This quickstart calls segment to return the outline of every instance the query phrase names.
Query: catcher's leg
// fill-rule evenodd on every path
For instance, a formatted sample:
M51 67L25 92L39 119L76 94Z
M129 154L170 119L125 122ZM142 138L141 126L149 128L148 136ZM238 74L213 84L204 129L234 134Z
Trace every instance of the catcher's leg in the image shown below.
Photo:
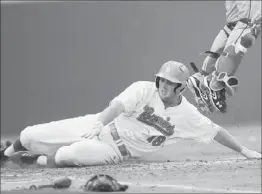
M215 69L215 65L217 60L223 51L225 47L227 41L232 29L231 27L229 28L230 25L225 25L223 29L219 31L219 32L215 38L211 46L210 51L206 51L207 56L204 60L202 67L202 72L204 75L208 75L214 71Z
M227 24L229 25L225 25L223 29L219 31L219 32L215 38L209 51L204 52L207 54L202 66L201 72L196 73L189 78L188 83L188 87L192 94L193 94L195 102L197 103L197 105L202 113L206 114L206 115L216 111L216 107L212 101L212 99L210 95L209 89L203 84L204 78L206 76L213 72L215 69L215 64L220 55L223 51L228 37L231 32L232 26L231 24ZM218 96L219 97L222 95Z
M236 27L236 28L232 33L231 37L228 40L228 42L224 51L222 55L219 59L216 65L216 68L218 72L225 72L230 76L234 75L236 72L244 55L247 51L247 49L251 47L254 43L261 31L261 24L257 23L253 24L249 24L249 27L248 25L241 22L239 22Z
M227 93L231 96L234 95L235 90L238 83L237 79L234 76L233 79L229 80L236 72L248 48L249 48L253 45L261 30L261 23L249 24L248 22L247 24L240 21L237 24L235 28L232 32L228 40L225 48L223 52L219 58L216 63L216 73L212 80L210 84L211 88L216 91L220 90L222 88L226 88ZM226 73L226 76L221 76L227 78L224 80L219 80L215 79L222 73ZM233 81L235 83L230 83Z
M231 96L233 96L237 88L238 84L238 79L233 76L236 72L239 66L242 59L248 48L249 48L253 45L256 38L261 30L261 26L259 22L258 25L246 23L239 21L230 35L224 50L216 62L216 71L209 75L204 78L204 85L208 88L211 95L211 101L220 112L226 112L226 93Z

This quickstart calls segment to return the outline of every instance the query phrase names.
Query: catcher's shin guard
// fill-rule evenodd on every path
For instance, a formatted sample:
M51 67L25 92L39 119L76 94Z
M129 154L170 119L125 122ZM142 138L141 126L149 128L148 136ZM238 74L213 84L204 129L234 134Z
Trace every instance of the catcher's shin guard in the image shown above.
M219 58L216 63L216 71L220 73L221 72L226 72L228 76L231 76L235 74L241 62L244 55L244 53L242 52L238 52L238 54L235 53L235 45L231 45L226 48Z
M218 78L210 85L213 90L217 90L215 89L214 88L214 83L223 82L226 89L226 93L230 96L232 96L235 94L238 84L238 80L237 78L233 76L236 72L247 50L253 43L250 33L244 35L241 39L236 45L234 44L227 46L217 61L216 66L216 76L213 76L213 78Z
M251 30L251 31L242 36L239 41L235 44L230 45L226 47L221 55L218 59L216 63L216 71L220 73L222 72L226 72L228 76L231 76L235 74L248 48L250 48L254 43L257 36L260 32L259 30L261 26L261 24L259 28L255 25Z
M208 75L214 71L215 69L215 65L217 60L220 56L220 53L210 51L206 51L205 54L207 54L207 55L204 60L202 67L202 74L204 75ZM202 52L201 54L203 54Z
M226 48L217 61L215 75L212 76L212 80L211 81L210 86L212 90L217 91L221 89L222 88L217 89L216 90L216 86L220 83L224 84L223 85L222 89L223 88L225 88L227 93L230 97L234 95L238 85L238 81L236 77L233 76L236 72L240 64L245 53L244 52L240 52L236 53L235 51L236 49L236 45L231 45Z

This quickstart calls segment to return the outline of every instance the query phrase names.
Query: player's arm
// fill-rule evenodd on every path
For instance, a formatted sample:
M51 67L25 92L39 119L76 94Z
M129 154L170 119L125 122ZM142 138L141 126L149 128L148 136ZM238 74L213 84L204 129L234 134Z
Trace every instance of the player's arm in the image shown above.
M102 122L103 125L106 125L112 121L118 116L122 113L124 112L124 107L120 101L115 101L113 102L106 108L102 111L98 117L98 121Z
M137 81L139 82L135 82L128 87L111 101L109 106L105 109L103 111L99 116L98 119L100 121L105 125L106 125L112 121L118 116L122 113L131 113L135 110L137 106L143 99L147 92L147 82L141 82Z
M132 111L136 109L137 104L142 101L145 92L145 86L144 82L135 82L128 87L121 93L111 101L109 106L102 111L99 115L96 122L92 125L91 129L90 129L84 134L81 136L83 137L91 139L99 134L104 126L111 122L116 118L122 113L132 113Z
M194 112L196 113L192 116L192 120L194 123L195 130L198 130L194 133L199 134L199 140L208 143L214 139L216 141L224 146L229 148L239 153L249 159L260 158L261 158L261 154L255 151L251 150L248 149L244 146L232 135L224 128L218 125L213 122L208 118L197 111Z
M81 136L85 138L91 139L96 136L99 135L103 127L112 121L124 111L124 107L123 106L120 102L116 101L112 103L100 113L98 117L96 122L92 125L91 129L87 129L88 131Z
M239 153L248 159L261 159L261 154L253 150L251 150L244 146L233 136L225 129L222 127L217 125L217 126L219 129L214 139L215 140L219 143Z

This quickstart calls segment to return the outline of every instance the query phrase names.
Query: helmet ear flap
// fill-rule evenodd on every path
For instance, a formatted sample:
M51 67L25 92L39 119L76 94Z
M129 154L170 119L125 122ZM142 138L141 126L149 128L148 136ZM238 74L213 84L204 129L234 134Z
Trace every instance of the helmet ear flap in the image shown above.
M179 88L183 85L181 83L177 83L177 85L174 89L175 94L178 89L181 90L183 88ZM181 92L180 90L179 93Z
M184 84L179 83L174 89L174 91L175 93L177 89L181 90L179 92L179 94L185 91L186 87L187 84L182 83ZM156 88L158 89L159 88L159 84L160 78L158 75L156 78L155 85L156 83Z
M175 88L174 89L175 94L177 90L179 90L178 93L181 94L185 91L187 87L186 86L188 85L183 83L182 85L181 83Z
M155 82L157 90L159 87L159 85L160 77L156 77L156 81Z

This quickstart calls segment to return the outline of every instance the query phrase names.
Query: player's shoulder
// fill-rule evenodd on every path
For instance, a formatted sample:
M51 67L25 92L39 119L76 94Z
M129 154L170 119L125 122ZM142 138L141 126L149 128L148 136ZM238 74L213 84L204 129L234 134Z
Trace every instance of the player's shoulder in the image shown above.
M149 81L135 81L137 82L133 82L131 85L131 86L136 87L142 88L145 89L154 89L155 87L155 82Z
M182 96L182 103L185 109L186 107L187 111L189 109L194 112L195 111L199 110L197 108L197 107L190 102L189 102L185 96Z
M203 114L202 114L196 106L187 100L187 98L183 96L183 109L186 113L188 116L188 118L195 117L200 118L200 117L204 118L208 118Z

